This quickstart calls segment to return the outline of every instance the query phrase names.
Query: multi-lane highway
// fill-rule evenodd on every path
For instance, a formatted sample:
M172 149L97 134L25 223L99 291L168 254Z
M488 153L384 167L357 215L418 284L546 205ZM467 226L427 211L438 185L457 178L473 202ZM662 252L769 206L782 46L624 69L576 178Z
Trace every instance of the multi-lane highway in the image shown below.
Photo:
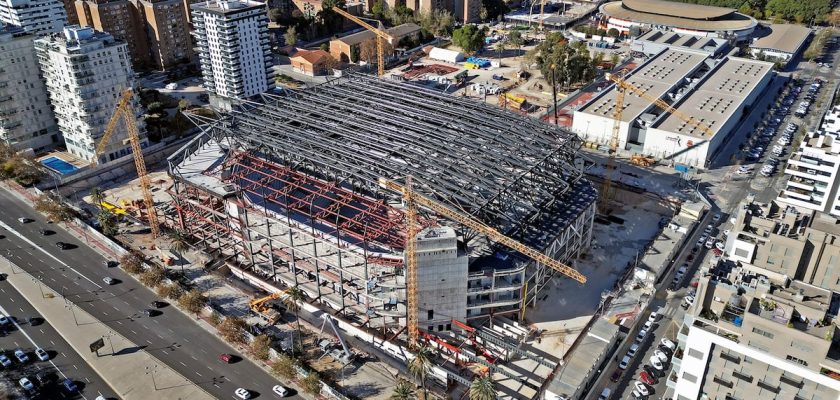
M3 280L0 284L0 312L14 319L14 324L10 323L6 327L6 334L0 336L0 351L14 361L14 367L5 369L6 377L11 380L10 385L18 385L18 380L25 376L35 382L35 375L41 372L51 373L57 380L51 385L39 385L39 393L33 398L56 399L81 398L91 400L101 395L106 398L116 398L113 391L86 363L58 333L50 326L49 321L44 321L18 291ZM71 397L57 386L65 379L70 379L78 383L81 393ZM12 354L17 349L21 349L28 354L30 361L24 364L16 362ZM50 356L50 360L45 362L37 359L33 353L36 348L43 348ZM29 322L34 317L36 321Z
M5 238L0 239L0 251L13 262L80 307L161 361L217 398L233 398L235 389L242 387L263 398L274 398L271 388L281 382L254 364L241 358L237 363L225 364L218 359L221 353L236 353L231 347L197 325L187 316L170 306L161 308L162 314L148 318L143 312L157 296L118 268L106 268L103 264L105 259L86 245L83 238L76 237L55 224L48 224L45 218L5 190L0 190L0 228ZM74 248L61 251L56 244L58 241L72 244ZM106 277L116 278L120 283L109 285L102 281ZM34 222L22 223L17 220L22 217L31 218ZM53 231L49 236L41 234L42 229Z

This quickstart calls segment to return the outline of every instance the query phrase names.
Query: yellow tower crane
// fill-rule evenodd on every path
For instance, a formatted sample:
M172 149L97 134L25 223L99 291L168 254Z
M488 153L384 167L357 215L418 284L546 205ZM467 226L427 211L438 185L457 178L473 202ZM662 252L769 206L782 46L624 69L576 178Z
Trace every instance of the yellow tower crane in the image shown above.
M402 195L407 207L407 228L406 251L407 267L406 276L407 298L407 327L409 335L409 345L415 348L419 334L417 323L417 262L416 253L417 218L416 207L422 206L438 214L484 235L491 240L506 246L535 261L561 273L581 283L586 283L586 277L572 268L548 256L543 253L502 234L497 230L469 216L453 210L433 200L413 191L411 177L407 177L405 186L391 180L384 178L379 179L380 186L397 192Z
M159 228L156 211L150 189L151 185L147 174L145 162L142 151L137 123L131 102L134 94L130 88L124 90L118 102L114 112L107 125L103 135L96 147L94 158L99 162L99 156L103 153L111 138L121 117L128 133L128 141L131 146L137 172L139 178L152 236L154 240L159 237Z
M384 75L384 40L387 40L389 44L393 45L394 39L391 35L382 29L374 27L355 15L353 15L342 9L333 6L332 10L350 20L358 24L376 35L377 52L378 60L378 76ZM377 21L380 24L381 26L381 22Z
M652 103L667 113L671 114L690 125L691 125L702 131L702 135L707 135L711 136L714 134L713 130L694 117L685 114L679 111L661 99L648 94L643 90L634 86L617 75L607 73L606 78L615 83L617 92L613 116L614 122L610 139L608 152L609 156L599 201L599 209L602 213L606 213L611 199L611 190L612 182L611 173L615 163L615 159L620 139L620 133L622 114L624 107L624 100L626 92L629 91L639 97Z

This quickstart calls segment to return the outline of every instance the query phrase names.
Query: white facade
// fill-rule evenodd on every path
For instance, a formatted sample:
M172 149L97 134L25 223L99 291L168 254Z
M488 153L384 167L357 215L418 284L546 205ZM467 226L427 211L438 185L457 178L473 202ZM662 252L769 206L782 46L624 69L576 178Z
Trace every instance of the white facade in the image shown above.
M191 6L194 28L194 34L205 86L211 96L211 102L226 108L224 98L243 99L265 92L270 88L270 52L268 34L268 23L264 4L247 0L226 1L198 3Z
M65 28L63 34L55 34L36 40L35 45L42 71L50 97L68 152L89 161L94 161L96 145L103 134L107 123L113 114L119 97L125 89L133 87L134 77L127 46L124 42L117 41L110 34L75 26ZM106 162L130 154L130 147L125 141L127 134L121 123L110 139L110 143L99 158L99 162ZM141 147L148 145L141 128Z
M67 22L67 16L62 1L56 0L0 0L0 22L19 26L28 32L40 35L44 34L60 32Z
M840 219L840 202L837 191L837 177L840 170L840 143L836 135L825 131L820 132L809 132L797 150L790 158L785 167L785 174L789 176L786 186L781 192L776 200L798 207L828 213Z
M465 321L467 313L466 307L468 264L468 256L464 253L459 254L457 246L457 235L452 227L436 227L424 230L417 237L417 246L418 318L418 326L430 332L449 330L452 319Z
M0 28L0 140L18 150L32 149L37 155L60 143L60 137L53 112L50 107L48 94L45 86L39 75L38 64L33 45L34 35L27 33L20 27L9 25Z

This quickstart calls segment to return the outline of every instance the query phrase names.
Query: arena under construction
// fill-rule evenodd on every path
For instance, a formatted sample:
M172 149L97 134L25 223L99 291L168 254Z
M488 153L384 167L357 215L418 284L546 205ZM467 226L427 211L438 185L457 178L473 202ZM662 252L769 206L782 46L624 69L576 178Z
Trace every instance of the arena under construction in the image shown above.
M458 212L469 215L504 234L573 266L576 258L590 246L597 193L583 174L587 162L578 152L582 142L571 132L494 107L407 84L351 74L312 88L263 95L259 102L244 101L232 111L213 119L190 115L203 132L169 158L169 171L175 183L170 192L174 200L163 213L169 225L190 234L194 244L270 282L299 287L307 296L357 326L373 328L386 337L397 337L404 329L406 315L405 262L406 214L401 194L379 186L380 177L401 182L411 175L415 191ZM423 228L417 239L418 281L418 325L422 331L449 331L462 320L479 326L487 316L504 315L516 320L524 305L537 301L544 286L553 277L566 278L473 231L421 208L419 221Z

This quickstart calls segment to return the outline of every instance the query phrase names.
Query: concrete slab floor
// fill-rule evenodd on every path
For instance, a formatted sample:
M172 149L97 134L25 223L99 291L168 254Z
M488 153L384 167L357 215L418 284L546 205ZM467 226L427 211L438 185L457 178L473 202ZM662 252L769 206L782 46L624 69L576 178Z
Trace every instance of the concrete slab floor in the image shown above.
M656 235L659 230L658 222L663 215L654 200L646 200L631 206L627 205L616 208L612 215L624 219L624 225L613 224L607 225L597 223L593 224L593 245L589 254L575 263L574 267L588 278L587 283L583 286L569 279L554 279L540 295L540 299L546 299L537 303L536 308L529 308L526 312L526 321L534 327L543 331L541 341L532 344L542 351L562 357L599 306L603 292L612 290L617 280L625 273L628 263L634 262L635 258Z

